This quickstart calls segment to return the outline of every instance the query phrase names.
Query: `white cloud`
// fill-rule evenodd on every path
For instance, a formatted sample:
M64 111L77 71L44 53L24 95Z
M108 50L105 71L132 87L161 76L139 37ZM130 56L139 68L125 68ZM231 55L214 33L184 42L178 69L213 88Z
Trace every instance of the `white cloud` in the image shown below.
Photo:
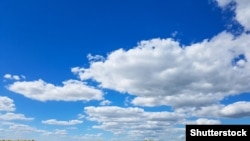
M217 1L219 6L222 7L224 7L231 3L233 0L215 0Z
M86 115L80 114L77 115L78 119L83 119L85 116Z
M20 140L21 139L34 139L37 141L51 140L56 141L65 140L71 140L74 138L71 136L67 136L67 130L58 129L50 130L52 131L48 130L39 129L35 127L29 125L12 122L0 122L0 130L1 132L0 137L6 139ZM80 141L79 139L78 141Z
M235 18L238 22L246 28L246 30L250 30L250 5L249 0L217 0L219 6L223 8L224 7L225 7L232 2L235 2L236 3L235 12L236 15Z
M15 80L19 80L22 79L20 78L25 79L25 76L21 75L22 76L8 74L5 74L4 77L6 79Z
M68 130L63 130L57 129L52 132L47 132L44 134L49 135L64 135L68 134L67 131Z
M8 138L11 139L15 140L26 139L34 139L38 141L42 141L51 139L57 141L67 138L70 139L74 138L69 136L64 136L68 134L67 131L68 130L56 129L49 131L51 130L45 130L39 129L35 127L29 125L12 122L0 122L0 131L2 130L0 137ZM62 137L64 138L61 138Z
M79 120L75 120L63 121L59 121L55 119L51 119L47 120L43 120L42 122L43 124L58 125L66 126L75 125L83 123L83 121Z
M11 113L7 113L3 114L0 113L0 120L8 121L15 120L33 120L33 118L29 118L22 114Z
M185 118L183 114L181 114L170 112L147 112L140 108L135 108L131 107L125 108L114 106L107 106L95 107L91 106L89 107L85 107L84 109L88 120L95 121L99 123L99 125L94 125L93 128L103 129L104 130L113 132L115 134L123 134L137 136L149 136L147 135L158 137L166 135L165 133L169 128L173 129L172 125L173 125L178 121Z
M205 94L201 93L199 94L191 95L187 97L187 94L180 94L172 96L156 97L136 97L136 98L132 100L132 103L136 105L151 106L151 107L159 105L166 105L167 102L169 106L170 105L174 107L179 107L190 106L188 107L197 106L201 106L211 104L222 99L222 95L221 97L220 94L212 94Z
M0 96L0 111L15 111L15 105L13 100L5 96Z
M185 125L186 124L198 124L202 125L207 124L211 125L212 124L220 124L221 123L220 120L210 119L204 118L200 118L194 121L186 121Z
M22 124L12 124L14 125L10 125L9 128L10 129L14 130L15 131L28 132L32 132L36 131L36 129L28 125Z
M87 57L89 61L101 61L105 59L103 56L99 55L95 55L93 56L92 54L88 54Z
M99 90L94 88L95 87L88 86L84 83L80 81L76 80L68 80L63 82L63 86L57 86L53 84L42 81L44 80L38 79L40 80L32 81L19 81L15 82L7 87L9 90L22 95L29 98L41 101L55 100L58 101L76 101L83 100L87 101L92 100L101 100L103 99L103 95L102 91Z
M218 120L208 119L202 118L200 118L196 120L196 123L199 124L220 124L220 121Z
M233 117L237 118L237 117L239 118L248 116L249 118L250 116L250 102L242 101L238 101L240 102L236 102L232 104L230 104L226 106L223 109L222 108L220 112L222 116L229 117Z
M9 79L13 78L12 77L11 74L6 74L5 73L4 78Z
M72 72L78 74L82 81L83 80L91 79L100 83L101 87L127 93L136 96L132 101L133 104L145 106L168 105L176 107L187 106L203 106L217 103L225 97L231 95L237 94L250 91L250 86L248 82L250 81L250 66L248 62L250 55L250 39L249 41L250 35L244 34L235 39L235 37L229 33L222 32L210 40L205 40L201 42L193 44L189 46L182 47L178 42L171 39L154 39L140 42L137 47L127 50L119 49L112 52L108 55L105 61L99 61L91 62L89 68L82 68L78 67L72 68ZM245 57L239 59L240 55Z
M184 107L176 109L175 113L176 112L185 114L187 116L197 117L201 117L226 118L239 118L250 117L250 102L248 101L239 101L234 103L226 105L220 104L215 104L206 106L198 107Z
M105 106L106 105L110 105L112 102L108 100L104 100L100 102L100 105Z
M0 124L4 121L22 120L33 120L34 118L27 117L23 114L11 113L16 110L15 106L14 101L11 99L5 96L0 96L0 122L1 120Z

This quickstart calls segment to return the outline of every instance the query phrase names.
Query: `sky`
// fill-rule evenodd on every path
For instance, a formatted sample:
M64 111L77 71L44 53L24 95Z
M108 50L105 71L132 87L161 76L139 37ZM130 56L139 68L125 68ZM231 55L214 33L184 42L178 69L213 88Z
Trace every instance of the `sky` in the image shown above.
M127 0L118 1L114 0L74 0L68 1L60 0L13 0L11 1L0 1L0 131L0 139L33 139L37 141L64 141L68 140L83 141L141 141L145 139L151 139L155 141L185 141L185 124L250 124L250 31L250 2L246 0L148 0L141 1Z

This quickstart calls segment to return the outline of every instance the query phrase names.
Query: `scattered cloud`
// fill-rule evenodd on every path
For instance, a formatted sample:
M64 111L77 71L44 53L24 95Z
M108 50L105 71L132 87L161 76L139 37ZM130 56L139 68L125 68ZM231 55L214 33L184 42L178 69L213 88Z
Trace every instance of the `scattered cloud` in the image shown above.
M125 134L134 139L137 137L149 138L153 137L162 138L168 135L168 139L176 140L177 135L184 134L185 128L177 128L175 124L221 124L220 118L239 118L250 117L250 101L240 101L225 105L219 102L230 95L238 95L245 92L250 92L250 66L249 62L250 58L250 34L243 33L236 37L229 33L224 31L210 39L206 39L200 42L194 43L188 46L182 46L181 43L170 38L164 39L157 38L140 42L134 47L128 50L118 49L108 54L106 58L100 55L87 54L90 65L88 68L77 67L71 68L72 73L77 74L81 80L70 80L64 81L62 86L55 85L44 81L42 79L31 81L20 81L26 77L17 75L5 74L3 78L16 81L6 87L11 91L32 99L40 101L47 101L51 100L60 101L82 101L100 100L100 107L89 106L84 108L85 115L79 114L77 120L62 121L54 119L43 120L42 124L69 126L83 123L81 119L86 118L87 120L97 122L92 128L110 131L115 134ZM11 113L15 110L15 105L12 99L4 96L0 96L0 110L6 113L0 113L0 127L4 126L8 126L9 134L13 131L30 132L42 133L44 135L68 135L67 130L56 129L52 131L39 130L28 125L12 123L9 121L22 120L34 120L22 114ZM135 106L157 106L166 105L173 107L173 112L162 111L160 112L149 112L137 107L128 107L108 106L112 102L104 99L102 91L85 83L86 80L96 81L101 88L105 88L128 94L133 95L134 99L126 97L124 101L125 106L132 104ZM219 6L223 8L234 1L235 18L244 28L245 31L250 31L250 4L248 0L216 0ZM75 138L81 139L97 138L103 135L98 133L96 134L87 134ZM171 37L176 37L179 32L173 32ZM184 140L184 136L180 136L179 140ZM196 120L186 120L193 117ZM6 131L1 128L0 131Z
M56 129L52 132L45 132L45 135L64 135L68 134L67 131L67 130Z
M5 96L0 96L0 111L15 111L15 105L13 100Z
M75 120L63 121L59 121L55 119L51 119L47 120L43 120L42 123L44 124L57 125L68 126L75 125L83 123L83 121L79 120Z
M108 100L104 100L100 102L100 105L105 106L106 105L110 105L112 102Z
M10 125L9 128L10 129L15 131L26 132L36 132L38 131L34 128L28 125L22 124L12 124L14 125Z
M167 105L175 107L192 106L201 106L210 105L218 102L228 96L250 91L250 86L248 82L250 81L250 66L248 62L250 55L250 51L249 47L250 43L250 35L244 34L235 39L233 35L226 32L222 32L211 39L207 40L187 46L180 46L180 43L171 39L154 39L140 42L136 47L128 50L119 49L112 52L108 55L105 61L100 61L92 62L88 68L82 68L78 67L72 68L72 72L78 74L82 81L90 79L98 82L101 87L118 91L122 93L127 93L136 96L132 101L133 105L148 106L154 106ZM243 55L244 58L238 57Z
M95 55L93 56L92 54L88 54L87 57L89 61L101 61L105 59L103 56L99 55Z
M4 121L22 120L32 120L35 118L31 118L24 116L26 115L14 113L12 113L16 110L15 105L13 100L6 96L0 96L0 120L1 122Z
M63 86L57 86L53 84L49 83L46 82L40 79L39 80L31 81L17 81L7 87L9 90L19 94L23 95L28 98L41 101L55 100L56 101L77 101L82 100L86 101L95 100L101 100L103 99L103 95L102 91L90 86L88 86L83 82L76 80L68 80L63 82Z
M18 80L25 79L25 76L23 75L19 75L21 76L17 75L5 74L4 77L5 79L16 80L17 81Z
M83 119L85 116L86 115L80 114L76 115L78 116L78 119Z
M88 120L93 121L100 123L100 125L94 125L93 128L102 129L104 130L113 132L115 134L121 134L134 135L134 133L138 133L136 135L146 136L149 135L154 135L156 136L160 134L166 132L164 131L173 125L179 120L183 119L185 115L176 113L168 112L147 112L140 108L135 108L131 107L125 108L114 106L107 106L95 107L91 106L89 107L85 107L84 109Z
M240 101L226 105L220 104L216 104L200 107L185 107L176 109L175 112L185 114L186 116L197 117L201 117L220 118L239 118L250 117L250 102L248 101Z
M35 139L39 141L47 140L51 139L55 140L56 139L60 140L61 137L65 137L66 134L68 134L67 131L68 130L54 129L50 131L51 130L44 130L38 129L29 125L12 122L0 122L0 131L2 130L0 137L3 137L12 139L17 140L21 138L27 139L28 138ZM4 136L1 136L2 135Z
M173 37L177 37L176 36L178 33L178 31L175 31L171 33L172 38Z
M29 118L22 114L11 113L7 113L3 114L0 113L0 120L10 121L13 120L32 120L35 118Z

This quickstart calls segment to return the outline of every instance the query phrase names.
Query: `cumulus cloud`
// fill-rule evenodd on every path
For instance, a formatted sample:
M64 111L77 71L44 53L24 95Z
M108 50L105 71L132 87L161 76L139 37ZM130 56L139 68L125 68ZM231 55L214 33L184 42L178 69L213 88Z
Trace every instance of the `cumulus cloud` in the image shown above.
M223 8L227 6L231 3L235 3L236 4L235 7L235 14L236 14L235 18L241 25L245 27L246 30L250 30L250 4L248 0L215 0L217 1L219 6Z
M165 39L154 39L142 41L135 47L128 50L119 49L110 53L104 61L99 61L91 62L89 68L82 68L78 67L72 68L72 72L79 75L82 80L91 79L98 82L101 87L127 93L136 96L132 101L133 105L151 106L164 105L168 105L176 107L189 106L203 106L217 103L225 97L231 95L237 94L250 91L250 65L249 66L250 51L249 47L250 43L250 35L244 33L236 39L231 33L223 32L211 39L196 43L189 46L181 46L180 43L169 38Z
M0 96L0 124L5 123L7 121L25 120L28 121L32 120L35 118L26 117L24 114L12 113L16 110L15 105L13 100L8 97L4 96Z
M15 111L15 105L13 100L5 96L0 96L0 111Z
M230 104L226 106L222 109L221 109L220 113L222 116L229 117L239 118L248 116L249 118L250 116L250 102L244 101L238 101L240 102L236 102L232 104Z
M118 134L126 134L132 136L145 136L149 135L159 137L166 135L170 136L185 132L183 128L175 128L174 125L179 123L206 124L220 124L221 121L213 118L241 118L250 116L250 102L246 101L241 101L225 105L219 102L228 96L240 94L244 92L250 92L250 67L249 63L250 53L250 35L245 33L235 37L231 34L226 32L222 32L211 39L207 39L187 46L183 46L177 41L170 38L162 39L158 38L139 42L136 46L128 50L121 49L115 50L107 55L107 59L100 55L88 55L90 66L86 68L79 67L75 67L70 70L74 73L77 74L82 81L91 80L98 82L100 87L114 90L135 96L131 101L126 97L125 102L126 106L129 100L133 105L146 106L155 106L166 105L174 107L174 112L147 112L140 108L130 107L125 108L114 106L105 106L111 102L103 99L103 95L100 90L88 86L83 82L75 80L70 80L63 82L63 86L56 86L41 80L16 82L8 86L9 90L40 101L55 100L73 101L80 100L104 100L100 102L101 107L84 107L87 119L99 123L92 128L103 129ZM217 0L219 7L225 7L232 2L235 2L235 18L246 30L250 30L250 3L246 0ZM41 121L45 124L60 125L71 125L80 124L81 120L59 121L55 119ZM63 135L67 134L67 130L56 130L53 132L46 132L46 134ZM3 77L7 79L19 80L20 77L8 74ZM0 109L7 111L11 111L11 107L9 103L3 105ZM188 117L199 118L193 121L186 121ZM7 114L1 119L7 119ZM79 119L85 117L80 114ZM182 140L184 136L179 136Z
M103 129L109 131L110 131L116 134L126 134L134 135L136 134L133 133L138 133L135 135L141 135L141 136L152 135L158 136L165 131L179 120L184 118L184 115L171 112L147 112L140 108L131 107L125 108L114 106L107 106L95 107L91 106L89 107L85 107L84 109L88 120L93 121L100 123L100 125L96 125L92 127L94 128Z
M101 100L103 99L103 95L102 91L99 90L94 88L95 87L88 86L83 82L76 80L68 80L63 82L63 86L57 86L53 84L49 83L46 82L40 79L39 80L31 81L17 81L7 87L9 90L22 95L29 98L41 101L55 100L58 101L77 101L82 100L86 101L93 100Z
M55 119L51 119L47 120L43 120L42 123L44 124L57 125L68 126L75 125L83 123L83 121L79 120L75 120L63 121L59 121Z

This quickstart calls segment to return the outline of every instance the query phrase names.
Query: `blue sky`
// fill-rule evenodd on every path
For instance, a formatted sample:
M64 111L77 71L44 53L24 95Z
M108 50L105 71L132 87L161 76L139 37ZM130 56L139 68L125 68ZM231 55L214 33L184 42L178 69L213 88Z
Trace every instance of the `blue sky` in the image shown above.
M174 0L117 1L113 0L105 1L98 0L50 1L45 0L41 1L25 0L21 1L0 1L0 74L1 78L0 85L0 139L34 139L38 141L50 140L57 141L73 139L79 140L109 140L120 141L124 140L139 141L145 139L150 139L161 141L184 141L185 124L250 124L250 69L249 60L250 2L242 0L190 0L186 1Z

